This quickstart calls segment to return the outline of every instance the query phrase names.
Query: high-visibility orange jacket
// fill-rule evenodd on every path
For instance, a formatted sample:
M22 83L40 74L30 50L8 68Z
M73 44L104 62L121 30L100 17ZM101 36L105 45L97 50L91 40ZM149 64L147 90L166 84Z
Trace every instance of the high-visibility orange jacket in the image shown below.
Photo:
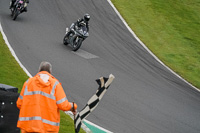
M18 120L17 127L24 130L28 132L36 132L59 131L60 116L59 109L65 111L69 111L72 109L73 105L72 103L68 102L67 98L63 89L60 82L59 81L46 71L42 71L33 77L28 79L24 84L21 92L19 97L17 101L17 106L20 110L19 118ZM49 76L48 82L45 83L45 82L41 79L39 74L48 74Z

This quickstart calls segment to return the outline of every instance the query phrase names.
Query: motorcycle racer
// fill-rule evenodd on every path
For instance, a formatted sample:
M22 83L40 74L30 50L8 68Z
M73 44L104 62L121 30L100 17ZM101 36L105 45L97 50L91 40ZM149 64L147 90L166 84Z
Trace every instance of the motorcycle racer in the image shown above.
M76 24L79 28L80 27L80 23L82 23L82 22L86 24L87 32L89 32L89 23L88 23L90 19L90 15L89 14L85 14L83 18L80 19L80 17L77 21L76 23L75 21L75 26Z
M23 0L25 4L24 5L24 10L22 10L21 14L23 12L27 12L27 6L29 2L29 0ZM9 10L10 8L11 10L12 6L13 8L16 2L16 0L11 0Z
M73 30L76 26L79 27L81 26L81 23L85 23L87 30L88 33L89 31L89 25L90 15L86 13L83 18L79 18L76 22L72 23L72 27L70 27L70 32L69 30L68 35L72 32L72 28Z

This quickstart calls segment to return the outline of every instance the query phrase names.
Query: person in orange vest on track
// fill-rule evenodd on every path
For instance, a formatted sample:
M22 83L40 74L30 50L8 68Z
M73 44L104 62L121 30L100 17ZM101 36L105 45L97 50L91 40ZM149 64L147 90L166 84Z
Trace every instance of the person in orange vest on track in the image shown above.
M68 111L72 111L75 115L76 113L77 105L74 103L69 102L63 89L60 82L54 77L51 75L52 71L52 67L50 63L48 62L41 62L39 69L39 72L33 77L28 79L24 84L18 99L17 102L17 106L20 110L19 117L17 124L17 127L21 129L21 133L28 133L32 132L37 133L58 133L59 131L60 119L60 115L59 110Z

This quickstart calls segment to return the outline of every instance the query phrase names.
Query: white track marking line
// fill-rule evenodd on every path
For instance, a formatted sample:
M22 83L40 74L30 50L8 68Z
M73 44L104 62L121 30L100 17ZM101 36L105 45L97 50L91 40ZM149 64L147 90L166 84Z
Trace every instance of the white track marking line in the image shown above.
M23 65L18 58L15 53L8 41L8 40L5 34L1 25L1 21L0 23L0 31L2 34L3 38L9 49L11 53L20 66L25 72L29 77L33 77L32 76L28 71Z
M85 122L90 125L94 126L99 129L107 133L114 133L101 127L85 119L84 122Z

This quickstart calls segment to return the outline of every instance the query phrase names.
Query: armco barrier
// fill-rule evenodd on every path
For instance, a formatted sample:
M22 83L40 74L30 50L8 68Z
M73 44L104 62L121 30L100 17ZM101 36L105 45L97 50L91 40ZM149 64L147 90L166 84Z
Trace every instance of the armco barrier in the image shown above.
M17 93L18 89L19 88L13 87L8 85L0 84L0 133L20 133L19 127L18 129L17 126L17 122L19 113L19 109L16 106L16 102L19 95L19 93Z

